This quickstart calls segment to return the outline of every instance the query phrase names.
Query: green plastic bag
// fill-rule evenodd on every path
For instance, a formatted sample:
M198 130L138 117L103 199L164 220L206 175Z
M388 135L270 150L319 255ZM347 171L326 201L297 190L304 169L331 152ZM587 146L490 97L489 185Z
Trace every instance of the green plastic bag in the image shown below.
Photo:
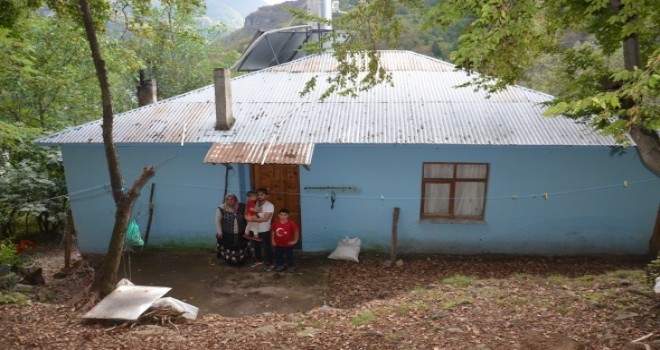
M131 219L127 228L125 239L126 244L133 247L140 247L144 246L144 242L141 235L139 226L135 219Z

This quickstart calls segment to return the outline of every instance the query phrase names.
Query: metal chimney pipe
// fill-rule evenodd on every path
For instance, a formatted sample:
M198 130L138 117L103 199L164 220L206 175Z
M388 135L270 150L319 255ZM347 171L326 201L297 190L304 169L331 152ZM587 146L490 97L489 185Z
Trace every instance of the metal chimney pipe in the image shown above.
M227 68L215 68L214 73L215 101L216 117L215 130L228 130L231 128L235 121L232 110L231 83L230 70Z
M137 91L138 103L140 107L153 103L157 102L157 85L155 79L145 79L145 71L140 69L139 73L140 79L139 84L137 87Z
M308 0L308 10L309 14L315 15L330 21L332 20L332 0ZM331 30L332 26L326 23L310 22L310 26L314 29L327 30Z

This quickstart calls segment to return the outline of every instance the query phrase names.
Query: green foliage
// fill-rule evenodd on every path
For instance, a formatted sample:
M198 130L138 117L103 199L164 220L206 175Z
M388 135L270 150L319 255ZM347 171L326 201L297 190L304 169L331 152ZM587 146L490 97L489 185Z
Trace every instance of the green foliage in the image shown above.
M450 298L446 300L443 301L440 305L444 308L450 309L459 306L468 305L474 303L474 298L473 298L469 296L457 296L454 298Z
M478 278L474 276L459 275L455 275L450 277L449 277L442 280L442 284L447 285L453 286L459 288L464 288L469 286L473 284Z
M80 31L73 23L53 17L46 17L33 13L25 20L18 23L10 31L11 41L7 44L13 47L14 69L0 70L0 120L16 124L47 129L55 129L89 120L89 114L98 112L98 107L88 103L77 103L93 100L97 95L91 62L89 62L87 47Z
M0 243L0 264L6 264L14 267L21 263L22 260L19 254L17 253L15 244L8 240L2 240Z
M28 304L30 303L30 299L26 296L24 294L18 293L3 293L1 294L0 295L0 304Z
M47 14L34 10L44 2L38 1L21 4L16 14L2 14L13 16L11 20L0 16L0 89L0 187L0 234L10 236L16 233L18 219L26 218L37 224L42 233L53 233L63 226L66 201L60 151L33 146L31 142L46 133L99 118L101 114L99 87L88 44L81 26L77 0L48 0L47 5L55 12ZM135 91L138 70L146 68L150 76L157 79L161 98L183 93L210 83L214 66L229 66L237 57L237 52L225 53L219 45L220 32L218 28L202 29L199 19L201 1L166 0L160 2L160 8L153 7L150 2L124 0L115 2L90 0L95 20L100 29L99 42L104 55L113 96L113 107L116 112L137 107ZM0 7L19 4L11 0L7 3L0 1Z
M223 52L220 42L221 33L226 29L222 26L205 27L201 21L203 7L200 1L189 2L183 1L166 1L159 7L141 5L140 11L132 15L125 14L115 19L117 23L121 23L121 35L118 41L121 47L129 51L123 54L133 58L128 62L134 72L145 68L148 77L157 79L159 98L166 98L192 90L208 84L212 81L212 72L214 67L229 67L239 57L236 51ZM136 85L137 74L124 74L125 85ZM134 94L132 88L129 93L131 98Z
M3 190L0 194L0 234L5 237L14 235L16 231L16 222L19 217L31 217L36 221L42 234L55 234L65 221L66 201L64 194L66 193L60 152L56 149L37 147L32 144L33 139L43 134L41 130L32 128L18 127L0 121L0 186Z
M460 32L457 46L450 57L459 68L480 73L473 78L472 85L493 92L515 83L539 80L557 97L551 101L547 115L564 115L585 123L607 135L613 135L622 145L628 145L630 135L634 138L649 168L660 174L660 139L657 132L660 121L660 13L655 2L643 1L595 1L561 0L554 1L468 0L443 0L424 8L425 28L457 28ZM377 62L365 64L359 59L347 60L347 52L355 55L354 51L393 47L402 34L400 12L392 10L398 5L412 5L410 1L380 0L362 4L344 17L353 21L336 21L335 27L357 32L352 37L356 42L332 45L340 65L339 76L330 81L329 93L343 93L347 82L357 84L349 90L353 92L372 87L376 83L389 82L387 73L382 73L375 54L361 53L359 58ZM373 79L358 80L360 69ZM431 50L440 53L441 45L431 44Z
M354 316L350 318L351 323L357 326L370 324L376 321L377 317L374 312L370 311L366 311L358 314L359 315Z
M414 7L420 7L423 3L418 0L374 0L360 4L351 11L337 19L333 25L346 31L351 38L350 42L345 40L346 34L341 32L332 32L322 39L320 43L310 42L303 49L309 52L318 52L330 47L338 63L338 74L327 77L329 88L321 95L322 100L334 93L346 96L354 96L360 91L371 89L378 84L386 83L391 85L391 76L380 64L377 49L397 46L399 37L403 30L404 26L402 19L397 14L398 5L404 4ZM303 11L293 11L297 17L322 23L329 22L321 18L307 14ZM312 79L306 86L302 93L306 94L316 87L316 79Z
M649 285L654 286L655 284L656 278L660 277L660 256L658 256L647 265L646 270L646 281Z

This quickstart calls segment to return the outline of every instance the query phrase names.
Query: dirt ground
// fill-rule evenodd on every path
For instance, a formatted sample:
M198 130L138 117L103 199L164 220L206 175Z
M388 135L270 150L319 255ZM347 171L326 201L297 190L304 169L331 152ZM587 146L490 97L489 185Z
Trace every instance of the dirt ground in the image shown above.
M248 267L232 268L219 262L211 252L146 252L132 256L130 270L133 283L174 286L170 295L200 307L204 313L193 321L166 315L145 317L134 323L82 321L86 302L84 290L90 283L94 271L84 266L58 280L52 276L62 265L62 250L41 247L31 257L44 268L45 286L20 288L17 292L1 292L0 347L10 349L363 349L565 350L576 349L660 349L660 300L644 280L645 260L638 257L560 257L464 256L403 256L394 267L383 267L384 256L361 253L360 263L327 260L324 256L300 256L299 272L294 275L253 270ZM293 289L302 291L297 297Z
M304 312L323 305L328 299L328 275L331 263L325 259L326 255L310 254L296 254L296 273L280 272L265 272L263 266L251 267L249 263L241 267L228 266L223 260L216 258L215 252L207 250L182 251L178 250L158 250L148 249L130 254L130 264L120 267L120 275L137 285L164 286L173 288L167 295L198 307L200 315L211 313L231 317L251 316L266 312L288 313L297 312Z

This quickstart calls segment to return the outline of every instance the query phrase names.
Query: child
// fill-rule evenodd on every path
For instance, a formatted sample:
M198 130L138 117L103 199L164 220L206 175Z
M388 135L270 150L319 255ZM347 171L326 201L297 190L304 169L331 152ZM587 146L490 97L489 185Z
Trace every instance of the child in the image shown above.
M248 220L245 232L244 237L248 239L261 241L261 239L258 235L258 222L250 221L249 220L257 217L259 212L261 211L259 207L257 207L257 193L254 191L248 191L246 195L247 196L247 200L245 212L245 218Z
M294 263L293 246L298 242L300 233L298 227L294 222L289 220L289 210L284 208L279 211L278 217L279 219L272 224L271 231L271 236L272 244L275 248L276 267L275 270L279 272L286 270L292 274L295 270ZM283 255L287 254L287 267L283 267Z

